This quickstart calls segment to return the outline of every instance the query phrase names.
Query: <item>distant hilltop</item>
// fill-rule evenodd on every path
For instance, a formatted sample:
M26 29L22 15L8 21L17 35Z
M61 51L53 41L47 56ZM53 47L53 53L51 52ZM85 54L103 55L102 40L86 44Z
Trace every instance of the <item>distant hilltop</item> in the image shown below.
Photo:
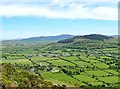
M76 38L82 38L95 40L101 40L113 38L112 36L108 36L99 34L89 34L91 35L78 36L73 37Z
M54 36L47 36L33 37L20 40L22 41L57 41L70 38L74 37L74 35L64 34L60 35Z
M72 38L59 41L57 42L60 43L70 43L76 41L74 40L79 40L82 39L80 40L85 39L96 40L103 41L107 39L114 38L113 36L109 36L98 34L88 34L90 35L77 36L76 36Z
M120 39L120 36L116 35L108 36L106 35L96 34L82 35L75 35L65 34L61 34L63 35L51 36L42 36L36 37L24 38L20 39L6 40L2 40L5 41L16 41L29 42L37 41L38 42L55 42L67 39L74 38L72 39L79 38L91 39L96 40L102 40L112 38L118 38L119 37Z

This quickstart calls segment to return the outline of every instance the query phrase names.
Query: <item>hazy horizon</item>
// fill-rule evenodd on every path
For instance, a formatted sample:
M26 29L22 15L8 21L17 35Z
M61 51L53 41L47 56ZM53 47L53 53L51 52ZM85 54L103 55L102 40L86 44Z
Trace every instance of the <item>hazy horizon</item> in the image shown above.
M83 36L83 35L91 35L91 34L80 34L80 35L74 35L74 34L42 35L42 36L30 36L30 37L21 37L21 38L14 38L14 39L0 39L0 41L4 41L4 40L21 40L22 39L34 38L34 37L48 37L48 36L73 35L73 36ZM105 35L105 36L118 36L118 34L113 34L113 35L100 34L100 35ZM97 33L93 33L93 34L97 34ZM99 34L99 33L98 34Z
M90 34L94 34L113 35L117 35L118 33L118 25L117 16L118 18L117 9L117 0L115 2L111 1L108 2L100 1L91 3L86 0L85 1L84 3L79 1L79 2L72 1L72 0L69 2L62 0L52 0L49 2L42 2L36 3L33 1L30 2L32 3L26 2L18 3L14 3L14 0L11 2L7 0L4 1L4 2L0 4L0 15L2 23L2 38L0 38L0 40L18 39L25 38L41 36L53 36L63 34L83 35Z

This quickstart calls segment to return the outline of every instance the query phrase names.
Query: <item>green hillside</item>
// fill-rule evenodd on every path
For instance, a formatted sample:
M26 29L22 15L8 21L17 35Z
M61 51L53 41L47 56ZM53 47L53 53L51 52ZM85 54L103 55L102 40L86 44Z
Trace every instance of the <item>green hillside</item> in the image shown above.
M112 36L107 36L99 34L89 34L91 35L78 36L76 36L72 38L58 41L58 43L71 43L76 41L77 39L77 41L82 40L83 40L87 39L92 40L105 41L105 40L113 38Z
M9 89L16 88L14 89L32 88L36 88L36 87L40 89L55 89L53 88L59 89L63 88L64 89L64 87L62 86L56 86L54 85L50 82L45 81L39 73L39 75L35 74L32 73L26 70L23 70L25 69L19 67L19 68L14 66L10 64L3 63L1 66L2 68L2 80L1 78L2 83L1 83L3 88L5 89Z

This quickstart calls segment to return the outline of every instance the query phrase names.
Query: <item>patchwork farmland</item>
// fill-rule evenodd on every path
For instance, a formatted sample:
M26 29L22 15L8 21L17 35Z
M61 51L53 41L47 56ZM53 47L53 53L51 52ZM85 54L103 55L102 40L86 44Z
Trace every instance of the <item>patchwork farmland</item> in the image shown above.
M119 65L118 67L119 60L118 51L119 47L117 42L112 43L110 39L115 39L113 38L104 40L104 41L97 40L85 39L80 40L80 38L75 38L73 42L63 42L51 43L44 46L27 46L27 47L23 44L21 47L18 43L18 45L12 46L8 44L5 44L3 50L2 58L0 62L1 64L8 63L12 64L13 66L17 68L19 67L32 73L43 77L45 81L52 82L54 85L58 85L68 87L76 87L92 89L96 89L100 88L107 89L118 89L120 83L118 79L119 75Z

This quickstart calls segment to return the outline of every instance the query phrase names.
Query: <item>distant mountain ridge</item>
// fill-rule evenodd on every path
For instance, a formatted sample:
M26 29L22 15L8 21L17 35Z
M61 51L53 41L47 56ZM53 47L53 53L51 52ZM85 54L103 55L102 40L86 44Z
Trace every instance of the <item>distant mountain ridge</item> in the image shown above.
M120 35L112 35L112 37L116 38L120 38Z
M112 36L108 36L99 34L89 34L91 35L78 36L73 37L76 38L82 38L95 40L101 40L113 38Z
M102 40L112 38L120 38L120 36L116 35L109 36L105 35L97 34L81 35L75 35L65 34L61 34L63 35L51 36L42 36L36 37L24 38L18 39L8 40L4 40L1 42L7 42L5 41L10 42L20 41L25 42L35 42L33 41L42 42L55 42L63 40L67 40L67 41L71 39L82 38L89 39L98 40Z
M74 37L74 35L62 34L63 35L53 36L46 36L34 37L23 39L20 40L22 41L54 41L55 42L61 40L68 39Z
M60 43L69 43L74 42L75 39L85 39L96 40L103 41L107 39L113 38L115 37L109 36L98 34L88 34L90 35L77 36L76 36L72 38L59 41L57 42Z

